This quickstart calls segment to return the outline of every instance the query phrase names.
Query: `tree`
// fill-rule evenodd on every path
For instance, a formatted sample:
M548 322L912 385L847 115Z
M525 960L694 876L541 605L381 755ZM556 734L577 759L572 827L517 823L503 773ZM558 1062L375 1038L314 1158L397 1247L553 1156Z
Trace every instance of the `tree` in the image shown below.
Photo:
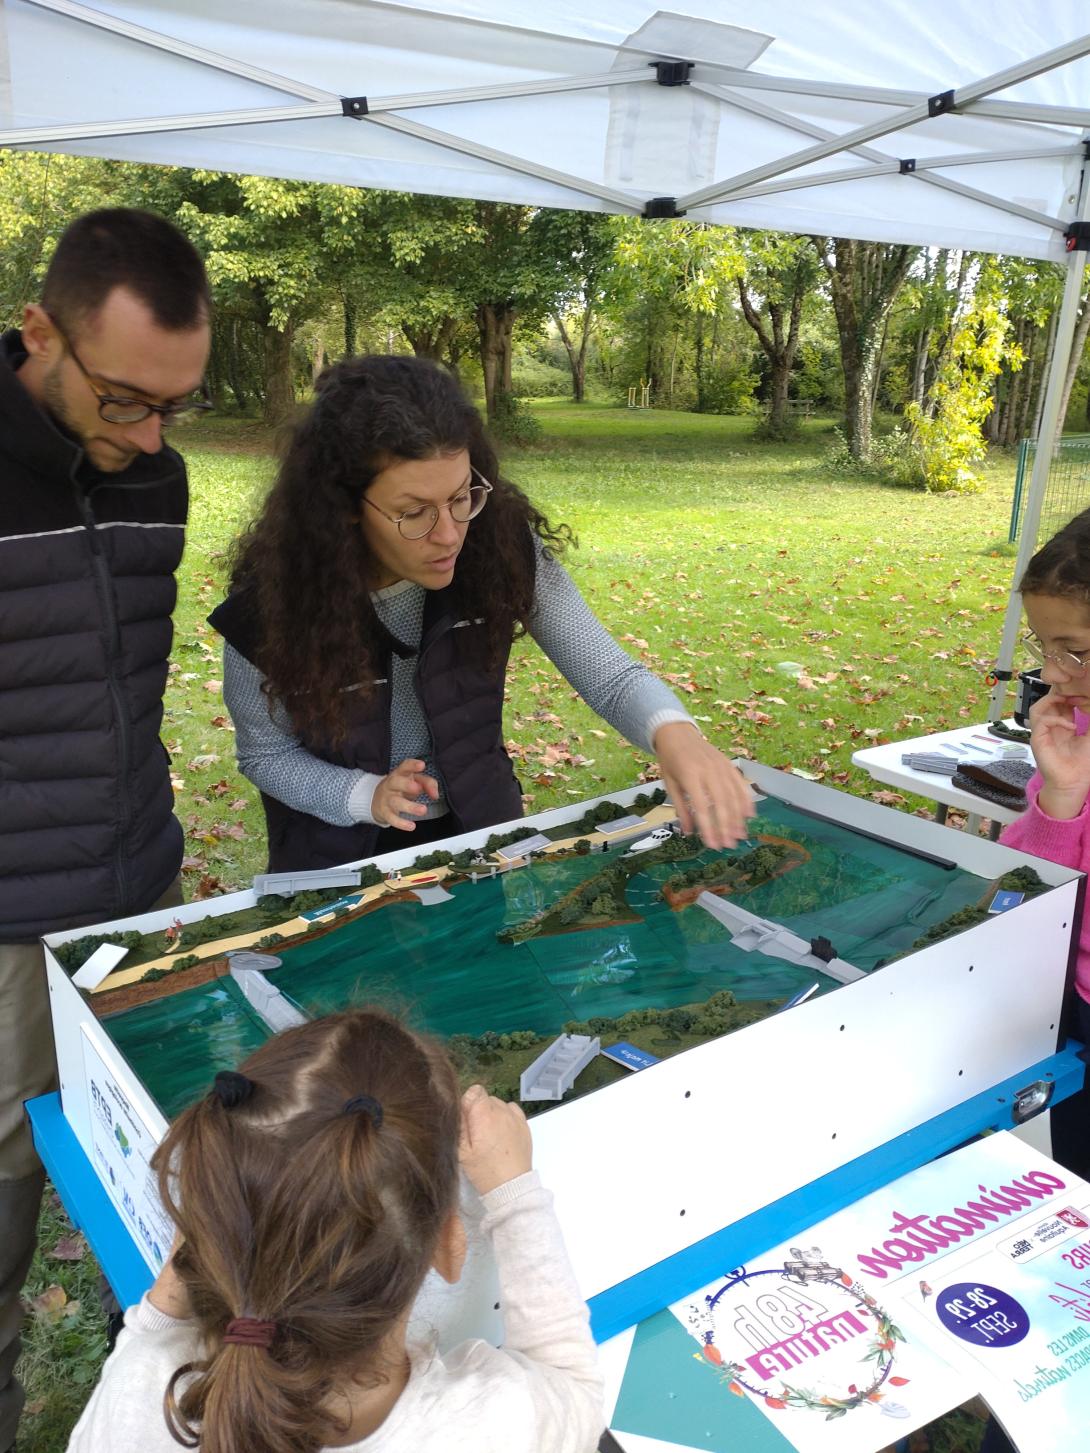
M1013 369L1020 369L1023 355L1017 343L1010 342L1011 324L1007 316L1002 275L993 260L987 259L979 267L974 292L958 309L951 324L949 345L944 349L940 366L924 405L910 402L904 412L910 428L908 452L898 467L904 482L917 482L936 492L978 488L978 481L970 467L986 450L980 426L994 407L993 380L1005 362Z
M77 215L100 206L140 204L142 175L154 169L71 156L0 150L0 327L19 326L25 304L34 300L60 234Z
M746 273L738 278L738 289L743 315L768 359L771 373L768 416L764 427L770 439L786 438L793 428L787 409L790 375L799 343L803 308L816 283L820 266L807 239L763 232L741 234Z
M295 402L292 350L296 330L339 296L346 277L354 271L363 193L350 187L172 168L154 169L147 200L179 223L204 254L219 313L257 324L262 342L264 413L266 423L277 424L291 416Z
M705 325L719 314L728 293L744 270L744 260L734 228L679 220L647 220L615 217L618 261L626 267L619 299L640 302L645 339L645 371L655 395L665 394L672 405L682 323L694 322L695 370L698 411L706 406L708 371ZM664 352L663 335L670 336L669 358Z
M568 357L572 376L572 391L574 402L584 402L587 350L599 308L607 292L616 264L616 245L614 231L607 216L582 212L555 211L542 213L538 223L539 237L546 259L555 269L555 295L552 308L552 316Z
M855 459L865 461L871 453L873 415L879 370L890 312L918 251L916 247L856 241L850 238L811 238L826 273L839 336L841 363L845 385L845 432L849 450Z

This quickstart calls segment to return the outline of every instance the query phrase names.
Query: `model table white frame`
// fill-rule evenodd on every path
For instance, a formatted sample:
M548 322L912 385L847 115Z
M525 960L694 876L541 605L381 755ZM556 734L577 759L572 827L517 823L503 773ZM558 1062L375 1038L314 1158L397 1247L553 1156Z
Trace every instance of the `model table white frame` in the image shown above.
M607 1336L693 1289L720 1269L716 1233L1054 1055L1058 1047L1073 933L1079 921L1084 877L1068 869L1033 860L1051 891L826 995L672 1058L537 1118L534 1126L535 1158L554 1194L581 1289L592 1302L598 1335ZM52 947L89 931L80 929L45 940L64 1115L109 1194L115 1194L96 1161L96 1073L130 1118L130 1133L157 1141L167 1128L163 1114L51 951ZM757 788L806 811L904 847L939 856L990 879L1026 862L1016 851L751 762L739 763ZM253 893L240 893L119 922L111 928L148 931L252 906ZM489 1335L493 1328L466 1325L476 1317L463 1305L453 1320L458 1332ZM571 820L571 807L535 817L544 828ZM489 834L485 831L450 840L450 848L481 846ZM414 848L378 860L386 870L412 862ZM693 1253L707 1242L716 1260L708 1269L693 1263ZM643 788L611 794L628 805Z

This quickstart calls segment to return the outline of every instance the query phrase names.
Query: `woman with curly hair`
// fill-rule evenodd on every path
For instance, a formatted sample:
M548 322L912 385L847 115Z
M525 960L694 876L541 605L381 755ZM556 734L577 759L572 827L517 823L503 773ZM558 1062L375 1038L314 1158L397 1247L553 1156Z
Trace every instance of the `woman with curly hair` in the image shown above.
M270 871L318 869L403 847L408 831L424 842L518 818L522 793L503 745L502 716L507 660L514 637L529 633L591 707L628 739L654 754L685 831L696 828L710 847L729 846L743 836L752 801L743 777L704 737L671 691L619 647L592 614L556 555L572 538L567 526L554 527L500 471L479 415L451 375L432 363L411 357L371 356L342 361L321 376L315 402L296 427L264 509L237 547L230 594L209 619L225 638L224 694L235 725L240 770L261 790L269 832Z

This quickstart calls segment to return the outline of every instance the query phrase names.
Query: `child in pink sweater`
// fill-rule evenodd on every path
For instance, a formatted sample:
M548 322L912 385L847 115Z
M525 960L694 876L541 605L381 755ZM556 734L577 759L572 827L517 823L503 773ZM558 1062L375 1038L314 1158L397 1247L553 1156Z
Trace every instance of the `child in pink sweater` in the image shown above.
M1005 830L1000 841L1025 852L1090 874L1090 671L1090 509L1076 517L1032 558L1019 585L1030 630L1024 643L1042 666L1041 677L1052 689L1031 709L1032 747L1038 770L1027 786L1028 812ZM1053 1113L1054 1153L1068 1167L1085 1176L1090 1167L1090 1097L1086 1090ZM1084 1043L1090 1043L1090 918L1082 921L1076 967L1076 1031Z

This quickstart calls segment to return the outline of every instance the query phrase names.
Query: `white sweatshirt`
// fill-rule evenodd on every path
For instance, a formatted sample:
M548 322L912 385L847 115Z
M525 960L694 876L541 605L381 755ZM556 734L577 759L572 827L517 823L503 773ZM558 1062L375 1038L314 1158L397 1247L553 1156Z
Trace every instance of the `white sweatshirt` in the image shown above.
M405 1390L380 1428L365 1439L339 1448L338 1453L512 1453L592 1453L604 1428L601 1380L587 1310L579 1294L552 1207L552 1197L531 1171L485 1195L483 1229L492 1242L500 1280L505 1339L500 1349L480 1340L466 1341L441 1358L432 1343L410 1345L411 1373ZM179 1453L163 1415L163 1395L174 1370L200 1353L195 1325L160 1313L145 1299L126 1313L125 1326L68 1444L68 1453Z

